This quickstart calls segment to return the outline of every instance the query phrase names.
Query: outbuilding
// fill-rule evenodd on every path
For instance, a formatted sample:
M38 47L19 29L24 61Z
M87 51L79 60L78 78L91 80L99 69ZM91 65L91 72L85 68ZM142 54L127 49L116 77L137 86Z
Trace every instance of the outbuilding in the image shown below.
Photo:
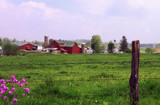
M52 40L51 42L50 40L49 48L57 48L57 50L61 53L76 54L74 53L80 54L82 51L82 49L75 44L75 43L71 41L61 40Z
M42 46L38 44L24 43L17 43L13 42L12 44L14 44L18 46L19 46L20 50L42 50Z

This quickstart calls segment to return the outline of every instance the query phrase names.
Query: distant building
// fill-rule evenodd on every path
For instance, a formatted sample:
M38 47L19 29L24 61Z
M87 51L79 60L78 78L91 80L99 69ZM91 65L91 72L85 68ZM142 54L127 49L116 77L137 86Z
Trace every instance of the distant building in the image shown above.
M34 44L26 43L20 43L12 42L12 44L19 46L20 50L42 50L42 46L38 44Z
M49 44L49 48L58 48L56 50L61 53L65 53L72 54L77 53L78 54L82 53L82 48L78 47L78 45L71 41L61 40L51 40Z

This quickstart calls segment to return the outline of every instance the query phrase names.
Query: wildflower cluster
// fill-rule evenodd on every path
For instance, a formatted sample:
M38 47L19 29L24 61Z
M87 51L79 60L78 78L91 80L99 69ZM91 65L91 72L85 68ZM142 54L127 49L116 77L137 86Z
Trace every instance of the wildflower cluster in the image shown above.
M25 93L30 93L30 89L28 88L24 88L22 87L29 85L27 84L29 83L25 82L25 78L22 78L21 81L18 81L13 74L12 76L11 74L11 79L10 79L6 81L4 80L6 79L0 79L0 100L5 100L3 101L11 100L11 102L9 103L14 104L19 100L13 96L15 95L13 94L17 94L18 89L23 88L23 91L22 96L25 96Z

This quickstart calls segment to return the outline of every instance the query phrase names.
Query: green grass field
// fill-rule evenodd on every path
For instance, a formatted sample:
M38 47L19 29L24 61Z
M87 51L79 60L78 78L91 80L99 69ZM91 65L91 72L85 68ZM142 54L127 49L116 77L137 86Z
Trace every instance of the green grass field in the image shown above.
M9 79L10 75L14 74L17 79L26 78L26 81L30 84L27 86L31 89L31 93L24 98L17 93L16 98L18 98L18 105L24 104L22 105L130 105L129 90L129 81L131 70L131 54L109 54L105 55L101 54L83 55L79 55L75 54L71 55L59 54L60 55L40 54L29 54L24 56L6 56L0 57L0 78ZM160 54L141 54L140 59L140 68L139 75L140 79L139 84L140 96L139 105L160 105ZM4 104L1 97L0 104Z

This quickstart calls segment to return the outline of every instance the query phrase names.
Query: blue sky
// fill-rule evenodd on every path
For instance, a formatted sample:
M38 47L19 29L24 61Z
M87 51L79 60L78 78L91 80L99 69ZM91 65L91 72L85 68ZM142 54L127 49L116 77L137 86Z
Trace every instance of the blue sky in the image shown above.
M133 40L140 40L141 43L160 43L160 29L159 31L160 23L160 5L159 7L160 1L158 0L99 0L0 0L0 37L4 37L15 38L19 40L27 40L31 41L36 40L42 41L45 34L49 35L50 38L57 39L63 39L67 40L76 39L91 39L92 35L100 35L103 41L103 42L107 42L111 40L116 39L118 43L124 34L127 38L129 43Z

